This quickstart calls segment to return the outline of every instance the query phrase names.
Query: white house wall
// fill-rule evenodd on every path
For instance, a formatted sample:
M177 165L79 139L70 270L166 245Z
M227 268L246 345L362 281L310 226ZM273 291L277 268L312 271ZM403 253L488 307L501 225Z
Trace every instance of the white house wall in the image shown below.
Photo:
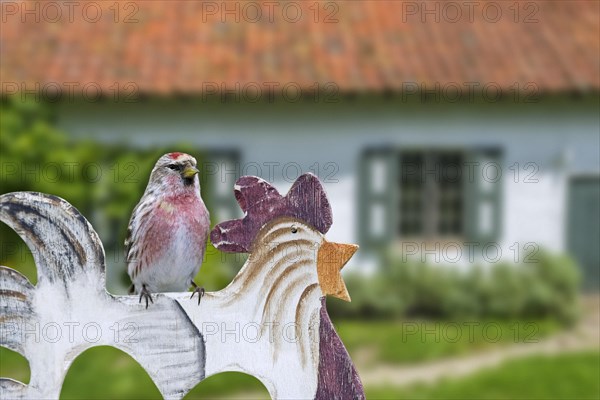
M272 181L284 193L296 177L298 164L304 171L318 172L333 204L334 224L328 236L331 240L349 243L357 241L357 201L359 160L363 149L375 146L457 148L487 146L500 147L503 157L503 221L501 245L504 249L516 241L520 244L534 242L555 251L563 251L565 246L566 185L570 172L600 172L600 126L597 106L587 101L548 101L530 105L516 104L408 104L398 100L375 99L370 101L342 101L337 104L215 104L198 101L156 100L131 104L95 103L60 104L59 109L59 125L74 137L90 137L113 143L125 142L140 146L171 145L178 142L188 142L203 149L237 149L241 155L240 173L258 174ZM540 167L534 176L538 183L523 183L527 171L520 170L519 182L514 182L514 171L508 168L516 163L522 168L529 161Z

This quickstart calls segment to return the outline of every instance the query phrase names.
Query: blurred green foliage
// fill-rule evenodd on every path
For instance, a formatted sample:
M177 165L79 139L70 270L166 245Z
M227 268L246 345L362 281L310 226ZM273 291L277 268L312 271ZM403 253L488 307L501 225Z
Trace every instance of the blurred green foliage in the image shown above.
M507 362L498 367L485 370L464 378L443 381L433 385L418 384L407 387L366 387L366 394L369 399L492 399L562 399L566 400L577 399L598 399L600 395L600 353L594 351L581 353L566 354L554 356L534 356Z
M129 282L125 269L123 244L130 215L145 189L153 165L162 154L172 151L188 152L196 157L200 166L205 155L186 143L178 143L168 148L148 144L143 148L132 148L126 144L110 145L88 140L78 141L70 140L67 135L56 128L52 106L42 103L17 101L9 97L1 99L0 108L1 117L0 130L0 193L19 191L37 191L60 196L75 206L92 224L99 233L107 254L107 260L113 260L121 271L121 288L128 286ZM2 244L0 264L12 267L25 274L32 282L36 282L35 266L30 253L16 234L4 224L0 224L0 236ZM199 283L211 290L223 287L229 282L235 272L230 261L221 255L209 244ZM203 176L201 184L204 193L210 193L210 181ZM205 196L209 210L213 206Z
M352 301L349 305L330 301L331 313L341 317L362 318L390 318L397 319L422 317L451 320L463 320L467 318L487 319L526 319L553 318L568 325L576 320L579 312L578 300L580 276L578 267L572 259L564 255L556 255L540 250L533 256L526 258L529 262L519 264L501 263L462 269L452 266L436 265L402 260L396 256L387 256L386 273L369 276L351 275L345 278Z

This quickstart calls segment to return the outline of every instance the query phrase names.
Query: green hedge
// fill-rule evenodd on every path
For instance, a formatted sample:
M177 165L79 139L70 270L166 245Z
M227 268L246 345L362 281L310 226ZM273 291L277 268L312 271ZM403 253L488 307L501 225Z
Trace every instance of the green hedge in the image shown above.
M352 300L351 304L335 301L329 302L331 312L338 316L368 318L390 318L425 317L446 319L489 318L511 319L518 318L555 318L565 324L573 322L578 315L579 271L572 259L563 255L555 255L540 250L535 257L535 262L519 264L500 263L483 266L474 266L460 270L454 266L436 265L403 261L393 257L387 257L385 272L368 276L353 274L345 278Z

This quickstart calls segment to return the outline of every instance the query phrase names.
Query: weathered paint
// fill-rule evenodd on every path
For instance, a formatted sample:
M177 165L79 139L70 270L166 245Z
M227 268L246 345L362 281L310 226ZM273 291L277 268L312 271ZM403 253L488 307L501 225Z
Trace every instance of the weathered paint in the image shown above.
M211 242L220 250L228 252L251 252L251 246L258 231L269 221L277 217L288 216L297 218L311 225L324 234L328 231L332 223L332 214L330 204L318 179L315 175L309 173L299 176L285 197L280 195L274 187L264 180L253 176L246 176L239 178L236 182L234 191L236 199L245 215L242 219L227 221L218 224L211 233Z
M115 297L105 291L104 251L97 235L82 215L72 206L60 198L38 193L9 193L0 197L0 219L14 229L30 248L37 266L38 282L34 287L24 276L7 267L0 267L0 308L2 312L0 319L0 344L18 352L28 359L31 373L29 386L9 379L0 379L0 398L58 398L65 375L75 358L84 351L94 346L107 345L116 347L131 355L148 373L166 398L180 398L204 376L205 350L202 336L188 319L177 303L169 299L156 302L148 313L135 297ZM67 333L72 326L76 335L65 334L54 340L40 340L41 335L25 333L56 325Z
M326 300L323 296L321 300L322 304L320 315L320 327L319 334L320 338L319 355L319 361L318 386L316 396L316 400L349 399L364 399L365 395L362 383L346 349L334 328L326 310Z

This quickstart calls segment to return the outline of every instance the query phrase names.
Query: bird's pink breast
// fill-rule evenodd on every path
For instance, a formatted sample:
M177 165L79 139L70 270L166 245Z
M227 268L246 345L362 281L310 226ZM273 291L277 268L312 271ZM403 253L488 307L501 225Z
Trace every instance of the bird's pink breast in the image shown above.
M184 254L180 256L193 259L201 258L204 252L206 238L209 227L209 221L204 204L199 198L191 196L178 196L165 199L156 205L148 220L147 236L144 240L146 248L142 250L143 265L152 265L162 259L174 247L178 245L175 241L185 240L192 250L191 254Z

